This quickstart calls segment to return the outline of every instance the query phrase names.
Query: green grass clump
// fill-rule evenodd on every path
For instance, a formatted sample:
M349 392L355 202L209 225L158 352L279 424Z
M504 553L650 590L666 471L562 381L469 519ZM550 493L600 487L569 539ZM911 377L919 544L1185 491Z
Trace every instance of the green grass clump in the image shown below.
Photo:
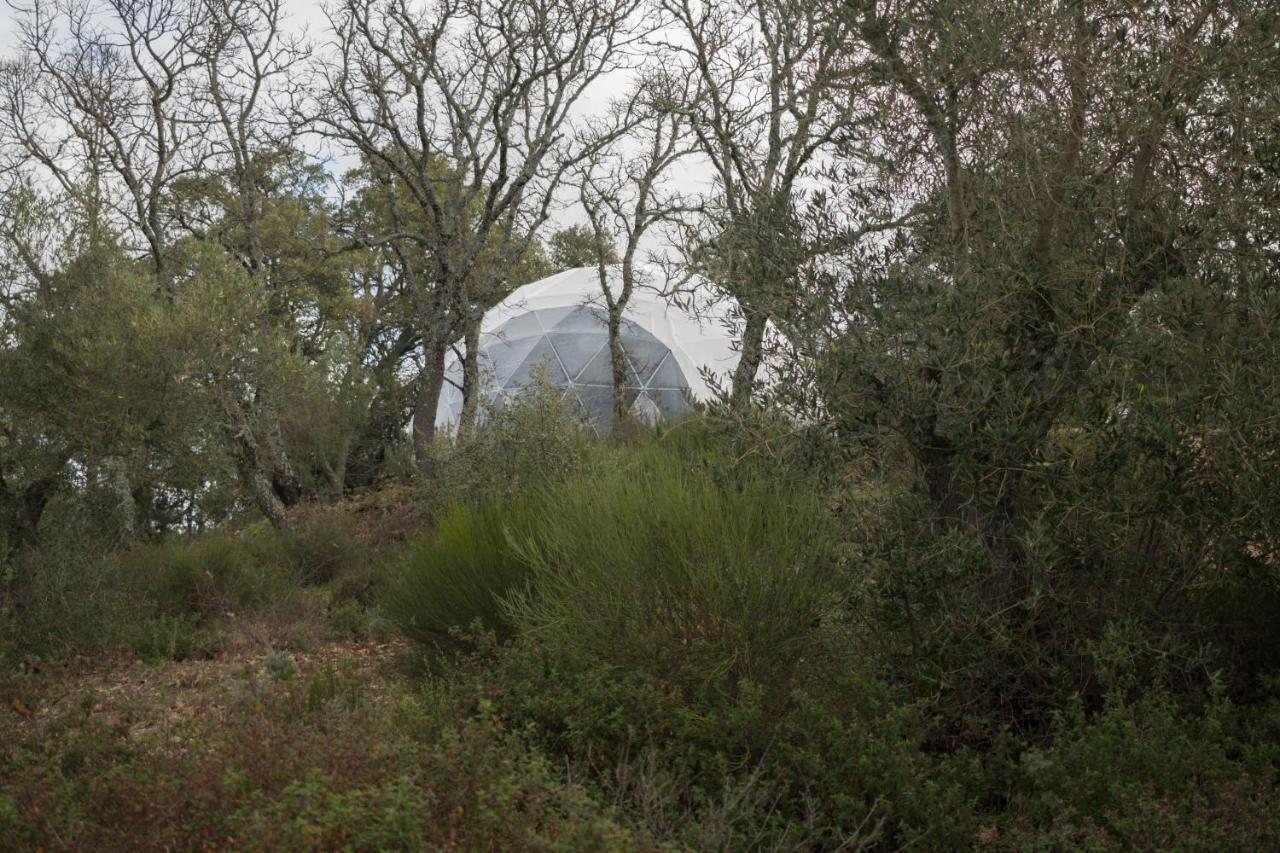
M298 586L285 554L280 538L269 532L255 535L218 534L187 538L175 538L133 548L117 558L126 586L152 601L162 614L195 613L204 616L215 616L242 609L260 607L284 597Z
M533 635L558 634L609 662L669 674L692 667L705 678L728 676L779 685L810 647L835 591L833 531L814 491L750 466L736 467L685 446L672 449L658 442L640 449L610 468L575 478L540 502L523 535L512 534L513 546L532 572L529 587L510 597L508 612L521 629Z
M528 498L510 502L492 501L478 508L456 503L439 516L435 529L425 532L410 542L402 559L385 584L384 607L387 617L412 639L431 646L450 646L457 631L478 621L482 627L506 639L514 628L501 603L503 596L529 578L528 564L513 551L508 540L508 530L520 530L530 522L533 503Z
M314 513L289 530L272 532L278 540L279 558L286 564L300 583L312 585L328 583L347 574L360 572L369 560L369 547L358 540L353 518L347 513L332 510Z

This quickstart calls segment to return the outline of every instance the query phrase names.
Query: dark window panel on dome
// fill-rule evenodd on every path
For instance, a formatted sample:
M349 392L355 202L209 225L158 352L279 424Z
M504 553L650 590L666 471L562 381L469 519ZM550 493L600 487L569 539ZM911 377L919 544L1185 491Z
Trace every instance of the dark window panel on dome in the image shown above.
M607 332L607 315L603 310L595 306L579 305L571 309L565 316L554 323L548 330L558 332L575 332L594 333ZM544 319L544 325L548 322Z
M603 435L612 429L613 421L613 388L594 386L579 386L575 388L586 413L593 423L598 433Z
M522 364L542 338L537 336L495 342L483 349L481 357L492 370L497 385L504 388L511 376Z
M589 333L567 332L553 332L546 335L559 357L562 365L570 379L576 379L583 371L607 347L607 336L599 332Z
M623 348L631 362L634 370L643 384L647 384L654 372L668 355L670 351L666 345L642 331L642 335L628 335L622 337Z
M652 337L651 333L638 323L623 316L620 326L620 336L624 339L630 336L634 336L643 338Z
M488 339L499 341L541 336L545 331L539 315L543 312L529 312L512 318L484 337ZM480 345L484 346L489 344L491 340L482 340Z
M590 428L594 430L594 423L587 405L580 397L578 392L583 389L577 386L567 386L562 397L566 415L569 421L577 426Z
M575 382L584 385L612 387L613 381L611 359L606 340L605 345L586 368L575 377ZM633 369L628 368L627 385L639 388L642 384Z
M526 357L502 385L505 389L530 384L536 375L540 375L546 382L556 385L567 383L568 379L549 340L545 336L536 342Z
M688 388L688 382L681 369L674 355L670 351L648 380L647 387L655 389L669 389L684 390Z

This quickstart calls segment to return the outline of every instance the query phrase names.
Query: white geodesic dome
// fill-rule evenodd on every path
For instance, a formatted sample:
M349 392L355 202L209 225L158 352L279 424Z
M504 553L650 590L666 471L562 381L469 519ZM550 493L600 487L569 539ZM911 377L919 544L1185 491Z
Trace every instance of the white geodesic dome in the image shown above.
M482 320L478 359L486 398L500 407L504 398L540 375L552 386L562 388L565 401L600 435L613 428L612 377L608 346L607 317L596 267L568 270L521 287L487 313ZM626 394L632 412L644 420L676 419L690 410L694 402L708 399L712 392L703 375L704 367L720 378L730 375L738 360L729 319L730 306L703 298L696 314L667 301L656 289L664 280L661 271L648 269L627 303L620 337L629 362ZM461 364L451 352L436 419L439 429L453 429L462 411ZM609 270L613 292L620 290L617 269Z

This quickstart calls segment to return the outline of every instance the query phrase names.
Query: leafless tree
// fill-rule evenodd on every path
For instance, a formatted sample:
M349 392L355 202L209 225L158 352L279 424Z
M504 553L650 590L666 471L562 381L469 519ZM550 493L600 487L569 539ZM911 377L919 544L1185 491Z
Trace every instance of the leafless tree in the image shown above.
M447 347L462 326L467 289L481 264L500 270L522 256L547 216L566 171L578 156L568 129L590 86L624 61L626 48L638 38L642 17L640 0L429 0L344 0L329 12L334 36L330 54L320 60L323 94L310 114L314 127L360 154L377 178L396 190L387 194L395 206L392 228L382 239L399 247L413 294L415 323L424 353L413 415L414 444L420 468L428 474Z
M692 128L714 172L717 191L708 208L708 232L693 241L693 263L736 300L743 314L742 351L733 382L734 401L740 406L749 401L762 356L767 322L788 299L797 269L805 259L796 206L806 172L829 144L852 131L856 101L841 94L850 56L847 50L848 22L838 4L783 0L659 0L675 25L667 48L689 65L697 88L690 112Z
M203 131L189 113L193 72L199 61L196 45L202 17L199 9L182 0L104 0L36 0L16 7L20 47L32 70L27 87L8 87L2 111L5 136L75 200L93 194L89 216L113 215L113 224L139 237L162 288L172 287L169 259L174 228L170 202L171 187L201 159Z
M230 197L218 208L219 242L271 293L283 288L273 280L261 231L272 158L289 149L295 133L279 103L294 89L290 77L304 54L303 44L281 32L281 0L201 0L203 12L198 52L201 80L193 95L202 114L200 123L211 130L207 140L214 163L226 176ZM270 477L272 495L285 506L297 502L302 490L281 436L280 422L267 389L260 384L244 381L233 396L246 411L234 420L239 443L255 442L260 463L245 470L261 469ZM286 299L269 298L270 322L285 322ZM270 515L282 519L282 514L273 506ZM258 488L264 500L271 497Z
M631 95L617 106L616 124L626 128L625 132L605 131L616 140L612 145L596 149L576 171L575 182L594 237L599 283L608 318L608 336L614 393L614 423L621 425L629 415L626 392L628 359L620 337L624 313L637 285L648 275L640 264L642 243L652 230L696 209L697 199L677 188L672 169L696 150L689 124L687 106L690 92L687 78L674 69L652 70L640 77Z

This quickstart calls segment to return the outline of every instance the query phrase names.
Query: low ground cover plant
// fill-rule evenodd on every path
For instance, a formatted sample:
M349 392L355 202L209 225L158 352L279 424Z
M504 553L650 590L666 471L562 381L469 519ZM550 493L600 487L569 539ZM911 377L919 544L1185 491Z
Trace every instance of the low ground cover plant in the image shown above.
M252 850L375 849L643 849L649 843L611 817L611 809L578 786L562 781L552 765L491 717L459 714L427 693L394 684L371 693L368 674L343 676L330 671L283 679L264 672L218 690L219 717L186 720L143 735L102 721L87 707L71 707L37 731L8 725L0 760L0 829L7 845L31 849L145 850L230 848Z

